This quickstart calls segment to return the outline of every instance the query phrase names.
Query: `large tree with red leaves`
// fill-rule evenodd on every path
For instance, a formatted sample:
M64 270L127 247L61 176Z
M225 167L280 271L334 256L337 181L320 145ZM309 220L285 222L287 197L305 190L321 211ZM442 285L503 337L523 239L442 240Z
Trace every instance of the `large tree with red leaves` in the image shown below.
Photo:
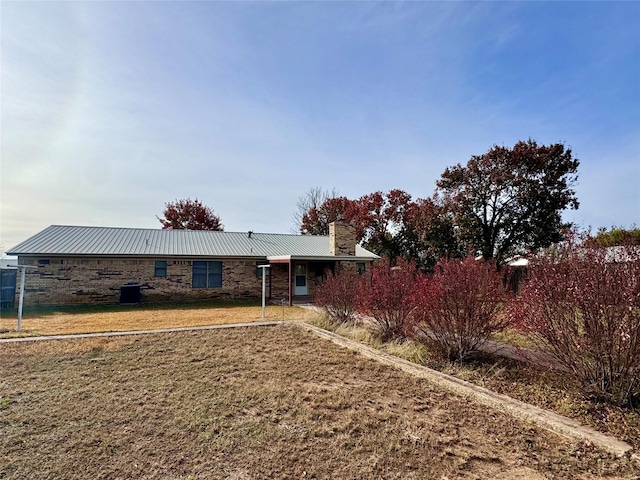
M396 241L401 256L412 262L421 269L427 271L432 271L436 263L442 259L462 258L465 254L465 249L457 237L452 217L448 211L439 203L437 198L419 198L407 205L403 213L403 221L396 235Z
M422 269L431 270L439 258L460 257L462 251L455 235L451 217L447 211L432 199L418 199L414 201L408 193L399 189L393 189L387 192L379 191L364 195L355 200L340 196L324 194L323 199L318 195L322 190L318 188L310 191L304 199L313 199L301 215L300 234L329 235L329 223L339 219L346 220L355 226L357 241L373 252L387 258L394 264L398 258L403 258Z
M404 224L405 214L411 203L411 195L400 189L394 189L384 193L379 191L364 195L354 202L346 213L346 219L355 225L357 238L362 241L363 245L371 251L394 260L401 255L401 247L398 242L397 234Z
M457 232L467 245L482 255L485 260L494 259L500 264L513 254L547 247L561 240L563 232L569 225L562 221L561 214L566 208L577 209L578 203L573 187L577 180L578 159L574 158L570 149L561 144L541 145L531 140L517 142L513 148L495 146L483 155L473 156L465 167L459 164L446 169L436 184L443 204L451 213Z
M379 191L364 195L355 201L342 196L328 196L319 204L311 206L302 216L300 232L304 234L323 235L329 235L329 223L340 219L348 221L356 227L356 237L365 247L378 254L395 259L400 253L400 247L397 242L396 235L404 223L405 214L411 203L411 196L402 190L395 189L385 193Z
M337 220L346 219L352 209L352 201L342 196L328 196L320 204L312 206L301 216L300 233L312 235L329 235L329 224Z
M224 227L221 222L220 217L217 216L212 209L204 205L196 198L195 200L187 199L178 200L166 203L163 214L164 218L157 217L162 225L162 229L210 230L215 231L223 231Z

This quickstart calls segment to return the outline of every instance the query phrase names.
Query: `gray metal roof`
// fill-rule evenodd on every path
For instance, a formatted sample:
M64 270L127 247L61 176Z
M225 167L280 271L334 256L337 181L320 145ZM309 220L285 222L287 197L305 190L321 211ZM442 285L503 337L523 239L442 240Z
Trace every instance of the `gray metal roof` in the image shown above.
M52 225L11 249L7 254L12 255L38 255L147 256L226 257L244 257L267 258L273 257L310 258L340 258L330 254L329 236L252 233L251 237L245 232L230 232L99 227ZM358 245L355 258L372 259L379 257Z

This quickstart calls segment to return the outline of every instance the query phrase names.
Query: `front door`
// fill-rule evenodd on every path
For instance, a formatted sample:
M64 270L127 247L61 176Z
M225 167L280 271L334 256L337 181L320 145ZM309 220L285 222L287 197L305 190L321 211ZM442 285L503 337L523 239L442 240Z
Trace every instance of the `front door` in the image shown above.
M294 293L295 296L308 295L307 276L307 268L306 264L296 264L294 272L294 286L295 284Z

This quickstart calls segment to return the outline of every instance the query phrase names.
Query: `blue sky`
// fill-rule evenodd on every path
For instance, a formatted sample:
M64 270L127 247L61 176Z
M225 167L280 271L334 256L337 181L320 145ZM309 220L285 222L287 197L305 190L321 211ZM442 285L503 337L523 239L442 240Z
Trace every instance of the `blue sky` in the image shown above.
M378 190L404 189L415 198L431 196L442 170L498 145L508 146L531 137L540 143L564 142L581 161L577 191L581 208L564 216L583 227L640 225L640 29L640 2L158 2L1 2L1 166L0 244L6 250L51 224L156 227L166 201L196 197L215 210L228 231L291 232L297 198L316 186L353 198Z

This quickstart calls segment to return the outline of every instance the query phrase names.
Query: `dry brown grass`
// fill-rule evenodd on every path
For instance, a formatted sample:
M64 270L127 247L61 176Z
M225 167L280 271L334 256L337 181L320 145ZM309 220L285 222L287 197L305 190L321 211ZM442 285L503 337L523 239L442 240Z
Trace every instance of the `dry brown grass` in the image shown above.
M263 320L261 306L234 305L230 306L199 306L187 305L183 307L171 308L157 308L142 306L137 306L124 309L117 307L101 311L73 313L63 312L32 313L24 316L20 335L16 333L17 321L15 316L3 316L0 320L0 338L4 337L102 332L213 325L272 320L303 320L313 318L317 313L298 307L267 305Z
M65 340L0 345L0 478L7 479L188 479L331 478L409 479L426 478L499 479L588 478L634 478L640 475L639 467L516 421L511 417L440 390L431 384L320 339L292 325L109 338Z
M558 371L492 355L483 355L463 364L450 364L430 355L424 345L408 340L382 343L366 324L347 326L335 324L323 317L311 320L313 324L394 355L462 379L522 401L574 419L603 433L624 441L633 446L636 452L640 450L640 406L626 408L600 402L584 397L578 385L570 381Z
M511 345L516 347L537 350L541 350L543 345L530 336L528 336L514 328L510 327L503 331L494 333L491 338L492 340L497 342Z

